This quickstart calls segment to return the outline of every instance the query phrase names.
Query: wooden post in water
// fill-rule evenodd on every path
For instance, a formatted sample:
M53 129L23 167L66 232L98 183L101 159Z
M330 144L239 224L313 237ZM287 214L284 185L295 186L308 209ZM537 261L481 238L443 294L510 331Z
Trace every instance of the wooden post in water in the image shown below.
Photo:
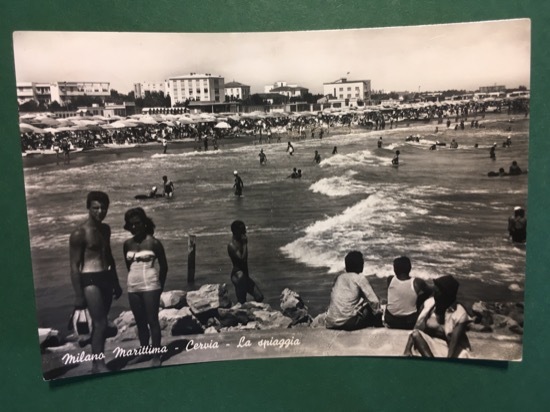
M190 284L194 283L195 277L195 265L196 243L196 235L190 234L188 238L188 264L187 283Z

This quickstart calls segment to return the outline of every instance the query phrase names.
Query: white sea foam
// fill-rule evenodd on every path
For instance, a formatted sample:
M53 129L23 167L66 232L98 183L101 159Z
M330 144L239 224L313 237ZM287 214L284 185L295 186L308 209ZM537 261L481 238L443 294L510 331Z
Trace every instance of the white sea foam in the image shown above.
M331 197L341 197L356 193L365 193L369 189L362 183L353 179L353 176L357 174L357 172L350 170L345 175L321 179L310 186L309 189L315 193L319 193Z

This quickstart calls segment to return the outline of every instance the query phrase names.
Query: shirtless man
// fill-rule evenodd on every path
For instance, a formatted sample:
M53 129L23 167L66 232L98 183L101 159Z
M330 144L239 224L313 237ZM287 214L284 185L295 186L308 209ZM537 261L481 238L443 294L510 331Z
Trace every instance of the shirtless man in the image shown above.
M89 215L87 220L70 235L70 266L71 278L75 294L75 308L88 308L93 324L91 342L93 358L92 373L109 371L105 364L104 349L108 322L107 317L113 298L118 299L122 294L110 245L111 228L106 224L102 223L107 213L109 205L108 195L103 192L93 191L88 194L86 204Z
M231 273L231 280L234 285L238 302L242 304L246 302L247 294L251 294L256 302L263 302L264 296L255 283L250 277L248 270L248 243L246 233L246 228L244 222L236 220L231 224L232 238L227 247L228 253L233 265Z

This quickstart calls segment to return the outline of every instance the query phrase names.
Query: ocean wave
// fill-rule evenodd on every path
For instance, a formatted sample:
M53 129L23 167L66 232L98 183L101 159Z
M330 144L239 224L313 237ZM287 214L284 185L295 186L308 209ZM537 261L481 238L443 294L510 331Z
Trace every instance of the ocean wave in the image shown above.
M340 197L358 193L365 193L368 189L363 183L351 178L358 173L350 169L345 175L332 177L328 178L324 178L312 184L309 188L312 192L323 194L330 197Z

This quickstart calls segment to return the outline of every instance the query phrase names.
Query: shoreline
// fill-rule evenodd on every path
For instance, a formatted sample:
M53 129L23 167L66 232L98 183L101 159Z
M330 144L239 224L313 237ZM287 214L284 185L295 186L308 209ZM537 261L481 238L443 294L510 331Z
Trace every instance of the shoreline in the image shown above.
M79 166L78 159L85 156L90 157L110 156L138 152L152 151L157 149L160 155L163 150L161 142L138 143L131 147L120 146L115 148L103 147L88 149L71 153L71 164L64 164L64 159L61 153L56 163L56 156L52 154L35 154L28 156L22 156L23 168L27 169L47 165L57 165L67 167ZM371 127L353 125L350 129L346 126L333 126L325 139L335 135L364 133L375 134L381 133L386 134L393 131L413 130L420 128L432 127L432 132L425 134L436 137L435 127L440 128L439 133L441 134L448 130L445 123L438 123L437 119L428 120L424 119L416 120L402 120L394 123L393 129L387 127L378 131ZM256 145L258 136L253 134L243 134L237 137L217 139L220 150L226 147L240 147L250 144ZM195 149L202 148L202 143L191 138L169 140L167 155L173 154L174 149L178 153ZM481 115L467 117L470 119L477 119L483 122L508 123L521 120L528 120L530 117L520 117L505 113L487 113L482 120ZM286 131L281 137L281 141L277 142L278 134L273 134L270 144L265 141L264 145L285 144L287 140L300 142L294 131L290 136ZM301 141L312 140L306 132L306 138ZM454 118L450 120L453 125L457 123ZM465 128L470 129L469 124ZM211 147L209 151L215 150ZM341 131L346 133L338 133Z

